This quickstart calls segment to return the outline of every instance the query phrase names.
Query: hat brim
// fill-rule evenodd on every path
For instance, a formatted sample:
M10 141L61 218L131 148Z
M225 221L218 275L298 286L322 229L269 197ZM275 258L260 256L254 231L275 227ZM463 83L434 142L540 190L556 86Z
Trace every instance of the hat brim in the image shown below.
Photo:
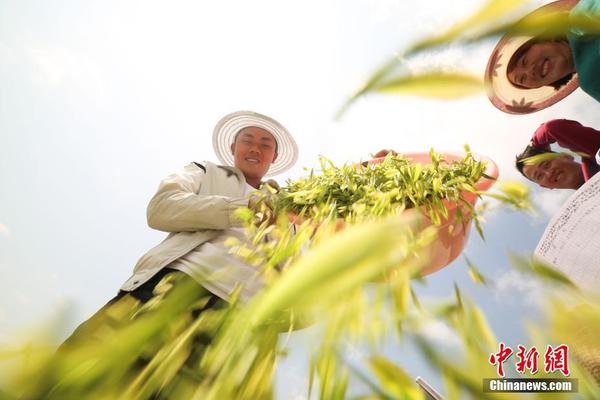
M213 147L216 155L220 162L226 165L234 166L234 157L231 151L231 146L234 141L236 134L242 129L248 127L256 127L264 129L273 135L277 143L277 158L271 165L265 176L273 176L284 172L290 169L296 163L298 156L298 148L296 143L285 127L275 120L267 116L251 111L239 111L227 115L220 120L215 127L213 133Z
M513 85L507 78L507 69L510 59L521 47L536 36L530 36L516 35L509 33L504 35L495 47L488 61L485 73L485 84L488 97L494 106L504 112L511 114L527 114L539 111L558 102L570 94L579 87L579 81L576 72L567 83L557 89L550 86L543 86L539 88L531 89L520 88ZM559 0L539 8L524 17L521 21L545 13L569 12L577 4L578 0Z

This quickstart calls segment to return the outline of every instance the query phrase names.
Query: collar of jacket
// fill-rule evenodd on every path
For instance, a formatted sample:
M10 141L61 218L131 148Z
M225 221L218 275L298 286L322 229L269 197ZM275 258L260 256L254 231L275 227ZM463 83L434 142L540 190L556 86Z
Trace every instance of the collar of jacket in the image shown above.
M209 166L215 168L221 169L226 171L227 175L228 176L235 175L241 183L242 182L246 182L245 176L241 170L234 166L220 165L215 164L205 160L204 165L208 167Z

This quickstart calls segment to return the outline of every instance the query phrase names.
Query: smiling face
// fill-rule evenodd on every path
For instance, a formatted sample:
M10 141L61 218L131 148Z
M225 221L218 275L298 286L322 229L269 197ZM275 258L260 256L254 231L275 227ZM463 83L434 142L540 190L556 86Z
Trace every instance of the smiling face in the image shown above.
M277 158L277 144L273 135L264 129L256 127L246 127L239 131L234 142L231 146L231 150L234 157L234 165L244 173L246 180L251 186L258 187L262 179L269 169L271 165Z
M514 54L509 63L507 74L508 80L515 86L528 89L538 88L544 86L552 86L552 84L564 78L575 71L572 55L568 42L562 41L547 41L538 43L526 43Z
M584 183L584 179L581 164L575 162L572 156L564 155L559 157L544 161L537 164L527 165L523 166L523 174L529 179L543 187L554 189L578 189Z

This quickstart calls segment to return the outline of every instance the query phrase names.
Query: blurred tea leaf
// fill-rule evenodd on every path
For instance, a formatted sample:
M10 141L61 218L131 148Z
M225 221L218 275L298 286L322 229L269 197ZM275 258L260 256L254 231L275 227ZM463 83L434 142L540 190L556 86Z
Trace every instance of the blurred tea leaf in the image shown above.
M397 276L394 280L390 285L390 289L391 291L394 308L399 317L403 318L408 315L409 307L410 300L413 293L411 289L410 281L410 277L406 271L400 271L397 275L401 274L405 276Z
M259 324L278 310L296 306L309 307L317 300L323 304L337 300L340 293L344 292L380 275L388 268L399 265L401 261L412 254L410 235L411 235L411 225L418 221L412 218L393 216L381 220L351 227L330 238L327 242L312 249L285 273L276 284L253 302L251 317L255 324ZM399 243L402 250L398 251ZM346 249L352 249L351 253Z
M568 154L564 153L548 152L546 153L539 154L529 157L525 158L522 160L525 165L534 165L539 164L545 161L551 160L563 157Z
M463 303L461 293L459 288L455 281L454 284L454 289L456 301L456 304L459 311L462 311L463 309Z
M505 204L508 204L518 210L531 210L532 208L529 196L530 192L528 186L521 182L513 181L501 181L497 186L495 191L491 192L479 192L480 195L493 198Z
M371 369L377 377L383 388L388 392L392 394L397 398L409 400L415 399L424 399L423 393L410 376L401 368L385 357L380 355L376 355L370 359L370 363Z
M404 65L406 59L420 52L446 45L464 37L466 33L478 29L484 31L475 37L467 38L471 41L477 41L493 35L497 35L504 32L513 26L514 22L498 27L498 21L502 20L521 5L525 4L526 0L488 0L479 10L462 21L455 24L442 34L426 38L415 43L406 50L402 51L387 61L370 76L360 89L355 92L344 104L337 113L336 118L341 117L353 102L360 97L381 87L383 82L389 81L392 74L398 76L408 73ZM476 92L474 86L470 86L471 94Z
M489 369L484 357L475 357L481 360L481 364L475 366L469 367L460 362L455 359L444 356L443 352L438 351L436 347L420 336L415 336L415 342L429 364L441 371L445 382L450 382L449 392L452 396L456 396L459 392L459 388L465 392L461 392L459 397L449 397L449 400L456 400L466 398L474 399L507 400L520 400L524 398L516 393L487 393L482 391L482 379L490 376L488 373ZM475 349L470 349L469 352L475 352ZM469 396L464 396L467 392Z
M600 18L599 14L585 13L571 14L567 12L561 12L543 13L537 12L513 23L508 24L500 28L503 33L509 33L515 35L519 35L536 36L542 39L554 39L564 37L567 32L574 29L584 32L591 35L600 33Z
M495 24L517 8L525 4L526 0L488 0L480 9L470 16L456 24L440 35L428 38L418 42L411 46L405 53L406 56L452 42L466 33L474 29L480 28L486 25Z
M470 276L473 281L474 282L478 284L484 285L488 284L486 279L479 271L469 258L465 255L464 257L468 267L468 271Z
M483 83L480 78L471 75L456 73L430 72L419 75L414 75L404 76L387 80L374 88L378 92L389 94L399 94L442 99L454 99L469 96L483 91Z
M509 254L509 257L515 267L519 270L528 274L536 276L546 281L573 289L578 290L577 286L564 274L560 271L534 258L527 258L518 256L514 254Z

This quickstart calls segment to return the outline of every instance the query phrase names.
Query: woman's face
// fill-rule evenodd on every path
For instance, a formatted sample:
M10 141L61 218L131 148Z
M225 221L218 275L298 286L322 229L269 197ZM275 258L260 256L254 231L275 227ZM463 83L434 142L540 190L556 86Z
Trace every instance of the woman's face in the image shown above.
M575 71L571 52L568 43L563 41L548 41L550 42L535 43L529 46L526 50L517 52L516 59L510 61L507 76L512 84L529 89L538 88L544 86L548 86Z

